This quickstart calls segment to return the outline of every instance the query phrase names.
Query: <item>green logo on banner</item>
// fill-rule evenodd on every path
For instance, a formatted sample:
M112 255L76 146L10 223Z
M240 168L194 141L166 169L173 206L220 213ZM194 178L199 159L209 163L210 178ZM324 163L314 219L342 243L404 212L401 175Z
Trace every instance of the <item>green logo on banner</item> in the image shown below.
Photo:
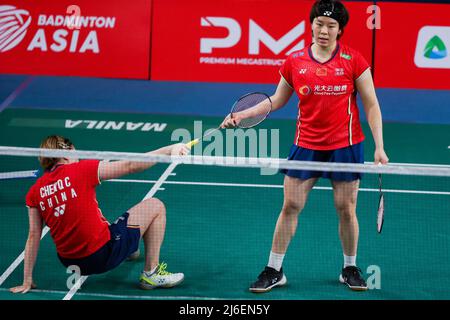
M425 47L424 51L424 55L426 58L433 59L442 59L446 57L447 55L447 50L445 45L443 41L437 36L433 36L428 42Z

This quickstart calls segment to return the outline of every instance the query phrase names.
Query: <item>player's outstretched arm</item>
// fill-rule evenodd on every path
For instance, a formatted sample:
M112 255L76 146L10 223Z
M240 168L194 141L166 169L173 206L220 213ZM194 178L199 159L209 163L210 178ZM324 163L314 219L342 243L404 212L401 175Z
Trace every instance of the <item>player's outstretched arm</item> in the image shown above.
M156 164L155 162L144 162L122 161L118 161L110 162L102 161L99 165L99 178L101 181L111 179L117 178L128 174L140 172L149 168ZM146 153L152 155L185 155L189 153L189 149L186 145L181 143L171 145Z
M254 107L241 112L234 113L233 115L229 114L223 121L220 127L223 128L229 128L236 127L242 120L260 115L265 114L267 109L265 105L265 101L263 101ZM275 111L283 107L287 103L293 92L292 88L289 85L281 76L280 81L274 94L270 97L272 104L271 112Z

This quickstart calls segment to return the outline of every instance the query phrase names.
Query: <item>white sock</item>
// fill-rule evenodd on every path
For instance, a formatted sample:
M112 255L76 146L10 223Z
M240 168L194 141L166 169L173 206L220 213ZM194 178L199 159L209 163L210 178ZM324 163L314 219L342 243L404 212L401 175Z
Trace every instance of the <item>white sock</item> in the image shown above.
M356 266L356 255L354 256L348 256L344 254L344 268L348 266Z
M152 275L156 270L158 266L158 265L156 266L152 269L149 271L145 271L144 269L145 274L148 276Z
M283 261L285 254L278 254L271 251L270 254L269 259L268 266L278 271L281 269Z

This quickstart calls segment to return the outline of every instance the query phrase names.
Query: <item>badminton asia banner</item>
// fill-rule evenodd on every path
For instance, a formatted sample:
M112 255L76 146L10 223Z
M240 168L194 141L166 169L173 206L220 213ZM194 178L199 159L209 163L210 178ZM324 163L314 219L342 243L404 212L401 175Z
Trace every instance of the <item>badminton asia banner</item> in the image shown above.
M153 22L151 79L157 80L206 81L233 82L276 83L279 79L278 70L290 52L301 49L310 44L312 39L309 18L309 13L314 1L286 0L282 1L236 0L193 0L189 1L171 0L154 0L154 13ZM367 26L369 21L372 26L373 19L372 4L365 2L346 2L351 18L342 41L362 52L367 61L371 63L373 28Z
M407 4L378 2L381 14L381 26L376 35L375 81L378 87L429 89L450 89L450 6L441 4ZM399 21L399 12L402 17L410 17L407 23Z
M71 1L67 0L37 0L33 1L5 0L0 5L0 73L86 76L149 79L151 0L133 0L132 5L126 0L100 0L96 1L84 0Z

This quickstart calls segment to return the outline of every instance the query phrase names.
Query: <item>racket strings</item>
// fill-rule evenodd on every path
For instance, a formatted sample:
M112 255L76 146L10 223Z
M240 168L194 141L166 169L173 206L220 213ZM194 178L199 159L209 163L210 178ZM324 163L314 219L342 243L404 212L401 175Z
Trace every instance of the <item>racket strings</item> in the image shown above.
M243 97L236 102L232 110L231 114L244 111L253 111L251 116L244 119L236 125L240 128L250 128L257 125L263 121L267 117L271 110L272 106L271 102L270 97L263 93L252 93Z
M377 229L378 233L381 233L384 221L384 195L382 191L382 178L381 174L378 175L379 193L379 199L377 217Z

